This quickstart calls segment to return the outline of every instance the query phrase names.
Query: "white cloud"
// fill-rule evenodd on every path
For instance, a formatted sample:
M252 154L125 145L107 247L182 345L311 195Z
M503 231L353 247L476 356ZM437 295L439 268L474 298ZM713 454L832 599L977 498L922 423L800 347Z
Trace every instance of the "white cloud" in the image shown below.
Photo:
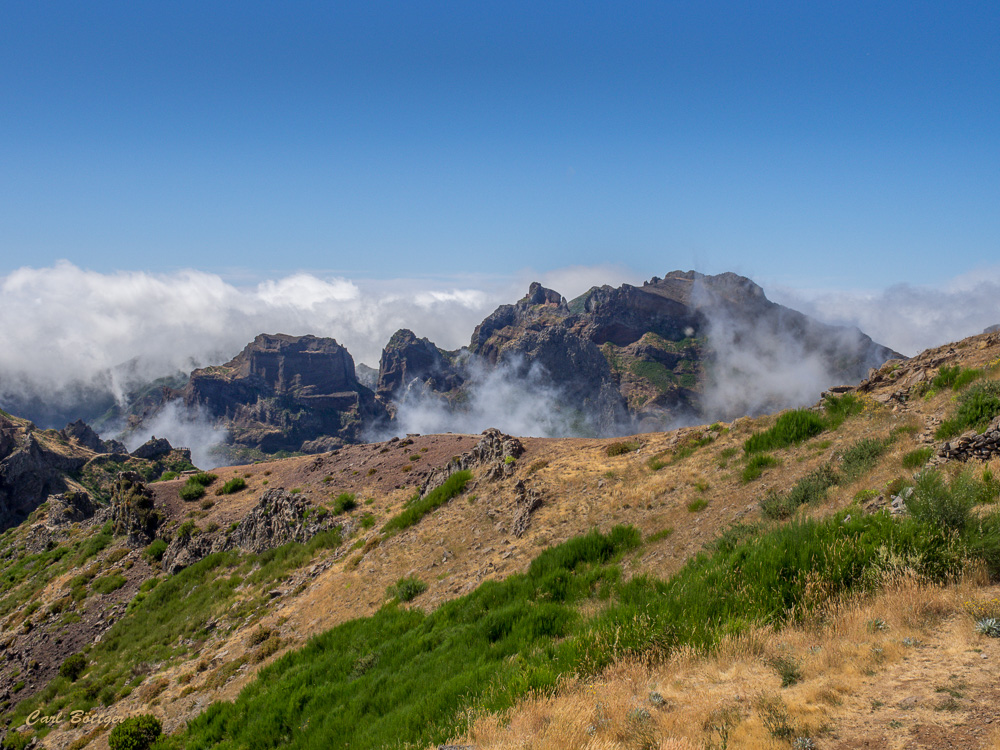
M829 323L856 326L877 341L910 357L924 350L980 333L987 327L1000 322L1000 267L984 269L943 280L940 286L895 285L882 290L817 290L806 292L783 288L768 290L769 298Z

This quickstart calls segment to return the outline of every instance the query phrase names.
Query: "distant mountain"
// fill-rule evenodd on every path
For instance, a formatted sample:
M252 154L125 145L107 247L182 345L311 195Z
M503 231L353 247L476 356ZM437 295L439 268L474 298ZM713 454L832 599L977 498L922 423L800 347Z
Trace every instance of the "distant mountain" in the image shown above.
M178 402L205 415L228 432L232 446L268 453L283 451L321 452L357 441L380 425L391 426L401 402L417 399L426 408L462 415L486 373L498 373L527 399L533 389L544 388L554 395L542 408L555 410L549 421L571 425L562 434L610 435L662 429L672 425L757 413L811 401L830 385L860 381L870 369L900 355L857 330L826 325L768 300L760 286L731 272L711 277L693 272L675 272L637 286L595 287L571 301L535 282L519 302L500 306L475 328L468 346L451 352L405 328L394 333L382 352L378 372L356 365L348 351L331 338L262 334L227 364L195 370L184 387L149 389L130 419L133 428L146 423L165 403ZM359 379L374 380L374 391Z
M729 273L709 277L695 272L674 272L661 279L655 277L641 286L595 287L569 302L556 292L533 282L526 296L513 305L502 305L475 328L469 348L449 353L405 330L396 332L383 352L377 394L388 403L415 384L458 402L471 362L490 367L507 367L522 377L533 369L544 374L543 381L559 389L567 406L585 414L597 434L661 428L680 419L725 418L789 405L787 389L755 388L764 384L746 382L753 374L778 380L796 376L795 367L806 361L816 384L803 401L812 400L828 385L861 381L869 369L901 354L876 343L859 330L826 325L768 300L760 287L748 279ZM718 386L735 383L735 397L719 398Z

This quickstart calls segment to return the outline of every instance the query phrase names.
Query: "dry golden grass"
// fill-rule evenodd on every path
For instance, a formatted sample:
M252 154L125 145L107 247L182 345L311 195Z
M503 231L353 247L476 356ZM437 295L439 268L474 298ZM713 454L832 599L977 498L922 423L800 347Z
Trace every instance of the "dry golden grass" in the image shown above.
M976 634L961 602L994 594L996 589L983 589L976 573L950 586L926 585L910 574L891 581L879 596L853 598L828 605L807 622L778 631L762 627L723 641L711 655L683 649L661 663L621 662L591 681L566 680L554 695L534 695L503 714L473 715L469 731L455 742L472 744L479 750L525 748L544 750L559 748L720 748L725 734L730 748L787 748L793 737L809 737L820 747L851 747L851 739L881 736L884 747L903 747L907 738L929 726L943 738L940 747L978 721L983 744L953 746L995 748L1000 734L983 723L997 696L991 660L1000 656L999 644ZM794 664L800 673L797 682L781 687L780 664ZM774 737L766 721L788 726L788 737ZM989 651L990 659L979 658L979 651Z

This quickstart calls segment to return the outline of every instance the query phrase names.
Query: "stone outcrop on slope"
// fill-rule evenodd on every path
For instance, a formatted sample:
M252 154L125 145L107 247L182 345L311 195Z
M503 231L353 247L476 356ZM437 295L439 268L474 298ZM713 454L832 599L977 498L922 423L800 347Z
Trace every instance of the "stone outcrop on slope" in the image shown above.
M177 534L170 543L162 558L162 569L172 575L210 554L238 548L246 552L259 553L292 542L306 542L314 536L335 526L329 516L320 517L310 513L311 506L301 495L293 494L282 488L272 488L262 493L257 503L232 530L213 534L185 532Z
M68 490L67 474L81 470L87 458L52 450L36 436L36 430L31 423L10 418L0 413L0 531L20 523L51 494Z

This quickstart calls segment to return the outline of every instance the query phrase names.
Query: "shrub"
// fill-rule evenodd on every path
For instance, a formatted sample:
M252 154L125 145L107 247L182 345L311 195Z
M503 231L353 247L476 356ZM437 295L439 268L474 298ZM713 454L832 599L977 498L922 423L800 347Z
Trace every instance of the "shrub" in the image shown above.
M767 453L754 455L749 459L746 466L743 470L741 476L743 483L748 483L760 477L765 468L776 465L780 463L777 459Z
M607 446L605 450L607 457L614 457L636 451L640 447L640 443L636 439L631 441L622 441L613 443Z
M787 494L771 493L760 502L762 514L765 518L777 519L789 517L797 508L807 503L815 503L821 501L825 496L827 489L837 483L838 479L836 472L828 465L823 465L800 479Z
M333 509L334 514L340 514L351 510L358 506L357 504L354 493L341 493L334 501L332 511Z
M399 578L396 583L389 586L386 591L387 596L395 598L401 602L408 602L412 600L421 593L427 589L427 584L415 576Z
M930 523L951 531L962 532L968 524L972 507L976 504L975 479L966 473L955 478L949 488L941 472L934 470L926 470L916 477L913 493L906 500L906 506L912 516L918 520Z
M216 491L216 495L226 495L238 492L246 488L247 484L244 478L240 477L234 477L223 484L223 486Z
M75 682L83 673L87 666L87 660L83 653L76 653L66 658L61 665L59 671L59 675L67 679L71 682Z
M972 429L978 432L985 430L991 420L1000 414L1000 382L990 381L974 385L959 396L957 409L954 417L943 421L935 433L936 439L947 439L955 436L968 429Z
M383 531L393 531L405 529L417 523L421 518L460 493L473 475L468 471L459 471L448 477L443 484L431 491L425 497L414 496L406 509L389 520L383 528Z
M120 588L125 585L126 579L121 575L117 573L95 579L91 585L91 589L95 592L101 594L108 594Z
M687 504L687 508L689 512L697 512L703 509L708 506L708 501L703 498L698 498L691 502Z
M864 407L862 400L852 393L847 393L840 396L828 395L823 402L823 407L826 414L829 428L836 429L848 417L861 413Z
M902 458L902 466L907 469L916 469L924 466L933 454L933 450L930 446L916 449L905 454Z
M169 545L162 539L155 539L151 544L147 546L143 554L149 560L161 561L164 553Z
M674 532L674 527L666 527L645 537L644 542L646 544L651 544L671 536Z
M866 438L859 441L846 450L841 459L841 468L847 480L854 480L865 474L873 468L882 454L886 451L893 441L892 437L885 438Z
M199 484L206 487L216 480L218 475L208 472L200 472L189 477L188 481Z
M155 481L169 481L175 479L179 476L178 472L174 471L166 471Z
M108 734L108 743L110 750L147 750L159 736L162 730L161 722L154 716L150 714L141 714L136 716L128 717Z
M824 430L826 425L822 417L812 411L801 409L783 413L778 418L774 426L767 430L753 435L744 442L744 451L748 454L779 449L805 440L818 434Z
M206 493L205 487L199 483L192 481L193 478L189 478L187 482L180 487L179 494L183 501L191 502L197 500L203 497Z

